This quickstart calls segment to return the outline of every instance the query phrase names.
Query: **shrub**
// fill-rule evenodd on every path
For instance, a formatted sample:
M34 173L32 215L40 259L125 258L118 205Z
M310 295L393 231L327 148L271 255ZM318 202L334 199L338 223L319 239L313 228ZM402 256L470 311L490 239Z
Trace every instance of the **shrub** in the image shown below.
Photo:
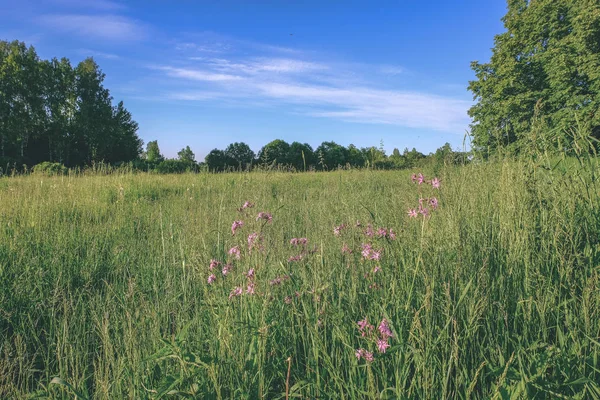
M43 174L49 176L64 175L68 173L68 168L63 165L59 163L51 162L43 162L38 164L33 167L33 172Z

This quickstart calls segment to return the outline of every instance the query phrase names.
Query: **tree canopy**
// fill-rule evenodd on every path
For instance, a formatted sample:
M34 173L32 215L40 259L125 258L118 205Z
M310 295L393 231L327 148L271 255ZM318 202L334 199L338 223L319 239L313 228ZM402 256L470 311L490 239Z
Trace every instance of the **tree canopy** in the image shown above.
M596 0L508 0L508 11L503 20L506 31L496 36L491 60L487 63L472 62L472 67L477 78L468 85L477 103L468 111L473 120L471 131L476 149L492 152L502 146L517 151L522 141L531 140L534 127L547 134L571 127L577 123L588 127L594 136L600 137L600 41L600 3Z
M68 166L79 166L101 161L111 163L135 160L141 152L142 143L137 134L138 126L122 102L114 106L109 91L103 85L105 76L92 58L86 59L73 68L68 59L41 60L33 47L27 47L25 43L0 41L0 165L13 163L33 165L45 161L61 163Z

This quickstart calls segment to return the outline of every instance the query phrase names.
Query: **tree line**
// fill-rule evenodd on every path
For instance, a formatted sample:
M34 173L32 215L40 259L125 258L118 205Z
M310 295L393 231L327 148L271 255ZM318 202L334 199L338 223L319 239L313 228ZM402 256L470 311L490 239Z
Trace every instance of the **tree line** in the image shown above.
M323 171L348 168L397 169L412 168L430 162L438 164L462 164L470 161L472 154L453 150L448 142L434 152L426 155L414 149L410 150L406 148L402 153L396 148L389 157L383 148L383 143L378 147L369 147L359 148L351 144L346 147L330 141L324 142L315 149L306 143L294 142L290 144L278 138L265 145L256 154L245 142L236 142L229 145L223 150L214 149L207 154L203 162L196 162L194 151L188 146L179 151L176 159L167 159L162 155L157 140L148 143L140 164L136 164L138 169L153 170L163 173L173 173L190 171L207 170L211 172L246 171L257 169L275 169L291 171Z
M121 101L115 106L108 90L103 85L105 76L92 58L87 58L74 67L67 58L44 60L40 59L34 48L18 41L0 41L0 166L13 165L33 165L43 162L54 162L70 167L89 165L96 162L115 163L131 161L139 158L144 144L137 134L138 126Z

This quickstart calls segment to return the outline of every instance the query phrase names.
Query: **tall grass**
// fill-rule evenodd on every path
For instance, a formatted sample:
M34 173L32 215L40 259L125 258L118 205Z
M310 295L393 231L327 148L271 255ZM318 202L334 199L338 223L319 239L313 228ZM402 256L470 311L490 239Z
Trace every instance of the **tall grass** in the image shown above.
M440 190L411 183L410 172L351 171L301 174L267 173L162 176L141 174L100 176L20 177L0 179L0 398L44 397L57 398L137 399L167 397L268 399L289 398L600 398L600 200L594 167L560 164L542 168L512 161L442 169ZM375 327L384 317L394 333L386 353L379 353L371 340L361 336L356 322L366 317ZM208 285L210 259L232 260L227 251L239 244L243 258L233 261L233 272ZM428 218L408 219L407 210L433 194L441 206ZM228 298L233 288L247 285L249 268L256 269L256 294ZM396 240L370 238L363 235L367 225L395 229ZM288 243L294 237L308 237L308 252L300 262L287 262L301 251ZM383 250L380 262L362 259L360 245L368 242ZM261 231L263 251L247 251L246 235ZM372 363L355 357L358 347L375 352ZM254 220L260 210L273 213L272 223ZM232 237L231 222L242 219L245 224ZM256 206L241 213L237 209L248 199ZM333 234L334 225L349 224L339 237ZM270 280L288 275L281 285L269 285ZM344 243L354 252L341 254Z

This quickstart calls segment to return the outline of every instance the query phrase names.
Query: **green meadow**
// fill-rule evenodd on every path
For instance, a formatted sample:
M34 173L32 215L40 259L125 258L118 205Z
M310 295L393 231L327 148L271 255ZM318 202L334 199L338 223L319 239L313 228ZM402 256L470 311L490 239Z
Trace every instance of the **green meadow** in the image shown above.
M416 171L380 171L358 170L298 174L275 172L164 175L146 174L73 175L49 177L37 174L0 179L0 398L107 399L197 398L202 399L342 399L375 398L379 399L600 398L600 198L597 163L550 163L548 168L524 162L506 161ZM429 210L409 218L408 211L419 207L419 198ZM423 185L411 180L412 173L426 175ZM260 212L270 213L273 219L256 219ZM307 238L307 243L290 244L293 238ZM426 182L439 177L439 189ZM232 234L233 221L244 223ZM382 320L392 333L381 333ZM241 258L229 252L237 245ZM437 210L430 206L433 197L438 201ZM254 206L239 210L247 200ZM388 343L380 350L377 340Z

